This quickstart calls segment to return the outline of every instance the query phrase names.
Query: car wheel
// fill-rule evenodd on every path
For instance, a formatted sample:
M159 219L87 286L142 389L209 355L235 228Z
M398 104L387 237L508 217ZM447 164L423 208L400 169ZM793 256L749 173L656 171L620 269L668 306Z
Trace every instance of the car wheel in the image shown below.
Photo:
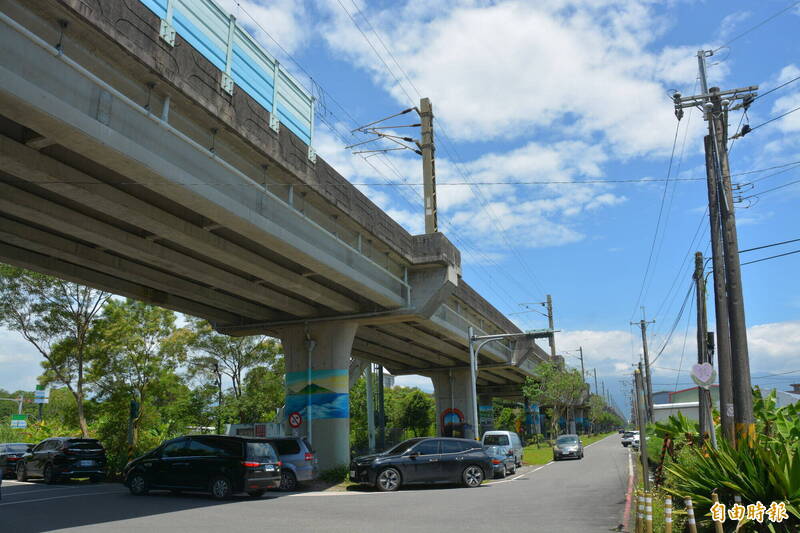
M292 491L296 490L298 484L297 479L294 473L290 470L283 470L281 473L281 478L279 488L285 491Z
M508 471L505 465L504 466L502 472L499 477L501 478L505 478L508 474Z
M465 486L472 488L480 486L483 481L484 476L483 471L479 466L475 465L470 465L463 470L462 476L462 480Z
M20 463L17 467L16 472L16 479L21 482L25 482L28 480L27 471L24 463Z
M379 491L384 492L389 492L398 490L401 484L401 476L399 471L394 468L386 468L379 473L376 479L376 484Z
M56 482L56 478L53 470L52 465L49 464L44 467L43 473L43 479L45 484L52 484Z
M128 486L130 491L132 495L137 496L146 495L149 489L147 482L145 478L142 474L135 474L129 478L128 482Z
M262 496L263 495L265 491L263 490L252 490L254 491L249 491L247 494L250 496L254 498L258 498Z
M230 480L222 476L214 478L211 482L210 489L213 498L219 500L224 500L230 498L232 491Z
M516 473L517 467L518 466L514 466L510 471L510 475L511 473L512 475Z

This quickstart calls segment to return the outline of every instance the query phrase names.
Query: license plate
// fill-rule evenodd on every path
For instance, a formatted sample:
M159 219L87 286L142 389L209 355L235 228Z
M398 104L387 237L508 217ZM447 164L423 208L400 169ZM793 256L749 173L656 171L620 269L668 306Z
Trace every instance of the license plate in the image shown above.
M356 471L355 470L351 470L349 474L351 479L355 479L356 475Z
M79 461L79 466L84 467L89 467L94 466L95 462L91 460L83 460Z
M270 472L275 470L275 469L274 465L264 465L264 470Z

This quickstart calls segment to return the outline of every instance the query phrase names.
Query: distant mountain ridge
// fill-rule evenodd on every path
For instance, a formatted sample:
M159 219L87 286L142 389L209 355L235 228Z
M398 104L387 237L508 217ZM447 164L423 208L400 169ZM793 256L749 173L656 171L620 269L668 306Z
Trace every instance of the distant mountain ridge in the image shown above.
M293 393L294 394L322 394L326 393L331 394L335 394L336 392L324 387L320 386L316 384L312 383Z

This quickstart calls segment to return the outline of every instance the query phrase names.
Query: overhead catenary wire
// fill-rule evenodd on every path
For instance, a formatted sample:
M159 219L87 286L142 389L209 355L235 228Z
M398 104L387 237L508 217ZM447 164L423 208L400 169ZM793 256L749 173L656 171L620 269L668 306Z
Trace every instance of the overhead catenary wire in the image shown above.
M545 292L537 277L528 266L516 246L509 238L506 230L502 225L483 194L469 179L461 166L460 159L454 148L450 148L451 142L443 126L439 124L438 128L442 137L448 142L442 143L451 159L454 166L468 184L477 198L482 204L489 219L498 231L498 233L531 281L536 285L540 292L538 296L543 296ZM389 66L380 53L349 11L340 0L336 1L368 44L370 48L413 106L415 101L405 88L397 75ZM420 92L410 79L393 54L389 53L398 68L420 98L422 96ZM378 34L374 27L369 21L368 17L359 10L358 12L368 24L378 40L388 52L388 48ZM522 283L522 287L528 286Z
M237 8L247 15L252 21L283 53L297 68L307 76L312 86L312 93L315 88L322 101L331 101L343 112L347 119L354 127L358 127L359 124L346 108L316 81L309 71L272 36L258 21L258 20L237 1ZM482 263L493 264L497 267L497 271L507 273L486 255L463 239L453 225L443 219L450 229L449 234L461 247L465 253L480 257L483 260L475 262L475 268L483 269L487 276L492 282L486 286L499 297L498 287L507 296L499 298L503 300L509 298L508 310L514 308L514 300L502 284L497 282L489 269L484 267ZM316 115L330 131L347 145L349 141L345 138L347 134L354 137L352 132L342 132L333 124L328 121L326 115L330 114L339 122L343 122L333 110L326 106L317 106ZM391 183L391 180L370 161L370 156L361 155L361 159L367 164L385 181ZM385 154L381 154L383 164L397 175L401 181L405 180L389 158ZM409 199L404 193L400 194L409 205L417 205L414 201ZM413 184L404 183L418 193L421 206L422 197Z
M796 239L792 239L760 246L746 249L742 250L738 250L740 254L757 250L778 246L795 242L800 242L800 238Z

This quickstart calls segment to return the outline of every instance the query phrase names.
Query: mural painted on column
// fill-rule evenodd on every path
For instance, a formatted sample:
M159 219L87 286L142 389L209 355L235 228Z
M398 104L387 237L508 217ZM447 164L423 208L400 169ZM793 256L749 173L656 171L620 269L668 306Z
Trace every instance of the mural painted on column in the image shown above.
M332 370L320 370L312 371L309 384L308 373L304 371L286 373L286 380L287 394L285 413L299 412L306 421L309 417L308 408L311 408L311 419L349 418L349 378L347 369L336 369Z

